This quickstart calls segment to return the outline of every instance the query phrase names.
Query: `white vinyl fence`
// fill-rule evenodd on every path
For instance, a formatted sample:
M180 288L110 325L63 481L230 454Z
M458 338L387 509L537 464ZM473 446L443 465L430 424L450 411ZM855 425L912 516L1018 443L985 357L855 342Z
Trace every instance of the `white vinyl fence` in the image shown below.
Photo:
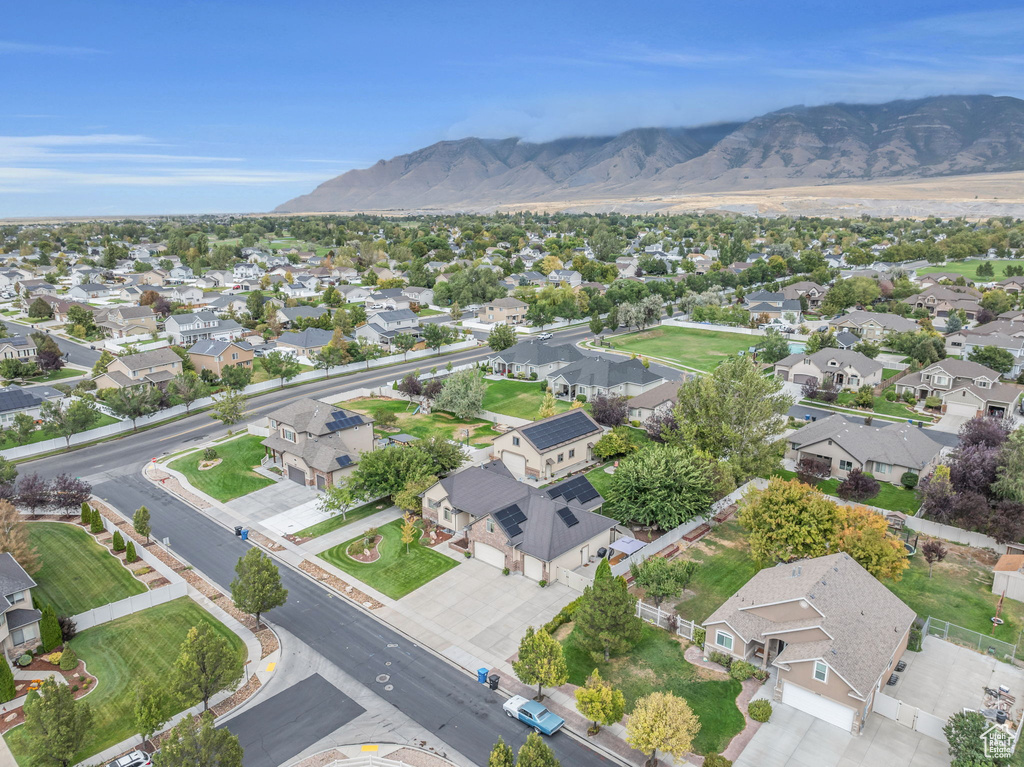
M880 692L876 692L873 709L875 713L900 724L921 734L947 744L943 731L946 721L930 713Z
M93 627L188 595L188 586L186 582L180 581L165 586L104 605L74 616L73 618L79 631Z
M998 552L1006 552L1005 544L999 544L994 538L977 532L967 531L959 528L918 517L907 516L905 520L905 526L917 532L951 542L968 545L973 547L991 549Z
M694 628L703 628L698 624L681 618L673 612L663 611L657 606L648 605L638 600L637 607L637 616L643 620L664 629L671 631L674 621L676 634L688 640L693 640Z

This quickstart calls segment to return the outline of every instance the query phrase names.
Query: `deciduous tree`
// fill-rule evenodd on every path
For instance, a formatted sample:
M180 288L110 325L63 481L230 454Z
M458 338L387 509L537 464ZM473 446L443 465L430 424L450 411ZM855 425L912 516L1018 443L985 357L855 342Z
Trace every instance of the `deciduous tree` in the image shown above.
M538 420L544 419L555 415L556 409L556 401L552 391L549 389L544 395L539 409L537 415Z
M766 489L749 493L741 502L739 516L740 523L748 530L751 553L763 565L821 556L837 549L840 513L836 504L828 500L817 490L796 480L786 481L777 477L770 480Z
M624 396L615 396L597 395L591 402L591 414L596 422L604 426L614 427L625 423L628 413L628 398Z
M602 725L608 726L618 723L622 718L625 712L625 700L622 692L613 688L609 682L601 678L599 671L595 668L586 681L585 685L576 689L575 694L577 708L582 715L593 722L593 726L588 730L588 734L595 735L599 732Z
M889 533L886 519L880 514L862 506L855 507L840 507L841 521L838 535L839 549L848 554L870 573L879 579L901 580L903 572L909 567L907 552L901 541Z
M631 563L630 569L635 584L643 588L645 596L651 598L656 606L660 606L664 599L678 597L691 581L698 568L696 561L678 559L670 561L662 557L650 557L639 564Z
M759 362L773 364L790 355L789 342L777 329L769 328L758 345L759 349L758 352Z
M219 396L214 398L211 410L211 417L227 425L235 424L244 417L246 399L240 392L232 390L222 392Z
M638 700L627 721L626 730L626 740L629 745L648 756L647 767L654 767L657 763L657 751L662 750L681 762L691 749L693 742L701 727L700 722L685 700L667 692L655 692Z
M495 326L488 335L487 344L493 351L498 352L502 351L516 344L517 338L516 334L513 328L506 324L502 323Z
M152 414L159 408L162 396L160 390L154 386L142 385L111 390L104 400L106 404L114 414L120 417L131 419L133 426L133 431L137 430L137 418Z
M272 609L283 606L287 602L288 590L283 587L277 565L259 549L253 548L237 561L235 569L236 577L230 585L232 600L237 610L254 615L256 626L256 630L260 630L260 618L262 614Z
M527 737L526 741L520 749L517 755L517 767L560 767L560 763L555 757L550 748L536 731L531 731Z
M446 379L443 387L437 397L435 403L436 408L450 412L458 418L463 419L471 418L481 412L483 399L487 386L486 382L481 371L468 369L453 374Z
M136 701L134 709L134 723L135 727L144 740L149 740L162 728L169 718L167 711L167 694L153 679L144 679L136 686Z
M929 578L931 578L933 566L936 562L940 562L944 560L948 553L947 548L937 539L929 539L922 544L921 551L925 559L929 566Z
M295 357L282 351L271 351L262 358L262 365L264 370L270 378L279 378L282 390L286 381L290 380L301 372L301 365Z
M530 626L519 644L518 660L513 662L513 668L518 678L525 684L539 686L535 700L543 700L542 686L556 687L568 682L568 670L561 644L549 635L543 627L537 630Z
M63 408L60 401L46 400L40 408L40 415L43 421L43 430L47 433L65 438L67 447L70 447L70 438L76 434L83 432L91 428L100 419L100 414L93 403L84 399L74 399Z
M179 399L186 408L186 413L190 412L191 404L209 394L210 388L195 372L186 371L173 378L168 385L168 389L171 394Z
M26 703L24 708L25 720L24 727L28 750L35 764L41 767L67 767L76 761L74 757L81 747L92 723L92 710L86 701L76 701L70 686L56 683L52 678L46 678L40 685L39 696Z
M857 502L867 500L877 495L881 488L880 484L871 474L865 473L860 468L855 468L848 472L847 478L840 483L837 489L837 494L843 499Z
M208 710L210 698L221 690L234 685L241 678L242 670L239 659L226 638L217 635L206 622L191 628L180 649L174 668L174 687L188 705L198 699L203 702L204 710Z
M194 767L199 764L208 767L242 767L243 750L237 737L225 728L215 728L213 714L205 712L198 723L194 717L186 716L171 730L167 738L162 741L160 750L152 757L155 767Z
M253 375L253 368L240 365L232 365L222 369L221 374L221 382L230 389L236 391L240 391L244 389L251 383Z
M715 482L711 465L712 460L707 454L693 448L664 444L655 444L632 454L621 461L609 484L604 512L626 525L653 525L668 530L696 517L706 515L710 508Z
M487 767L515 767L514 758L514 753L510 746L509 747L500 736L489 756Z
M133 527L136 533L145 537L148 545L151 532L151 523L150 512L144 504L137 509L133 516Z

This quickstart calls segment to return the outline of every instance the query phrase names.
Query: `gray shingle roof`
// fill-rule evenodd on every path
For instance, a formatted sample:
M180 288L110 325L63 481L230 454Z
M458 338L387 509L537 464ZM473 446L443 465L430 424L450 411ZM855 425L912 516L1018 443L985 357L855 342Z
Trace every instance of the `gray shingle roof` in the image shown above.
M4 551L0 556L0 597L35 587L36 583L18 563L10 553ZM10 606L9 602L3 600L0 605Z
M810 361L822 371L839 370L849 367L855 370L863 377L869 377L883 368L882 363L871 359L862 354L847 349L827 348L811 354L803 352L792 354L777 362L776 366L790 367L805 360ZM838 366L830 366L829 361L836 361Z
M282 333L277 340L278 344L291 346L302 349L322 347L330 343L333 335L331 331L326 330L319 328L308 328L302 331Z
M279 310L290 322L300 318L318 318L332 311L327 307L298 306L294 307L284 308Z
M841 415L837 414L803 427L788 438L798 451L830 439L862 463L874 461L920 469L927 465L942 449L943 445L930 437L927 430L904 423L890 423L883 426L868 425L850 420Z
M293 427L297 432L318 435L325 435L333 432L327 425L337 423L339 419L352 419L352 425L370 423L372 419L355 412L346 410L312 398L302 398L268 414L270 419Z
M506 308L525 308L528 306L525 302L513 297L502 297L486 303L485 306L490 306Z
M899 332L910 330L915 331L919 329L916 321L901 317L895 314L860 311L854 311L830 321L829 324L835 326L845 322L849 322L859 327L871 320L887 330Z
M491 359L510 364L546 365L555 362L574 362L581 359L585 355L572 343L566 344L553 345L536 339L529 339L493 355Z
M159 349L123 356L119 358L120 362L130 370L139 370L150 367L157 367L181 362L180 357L173 351L169 348L165 347Z
M652 409L667 402L675 404L678 398L678 390L682 383L681 381L668 381L645 392L629 399L629 408Z
M221 354L231 346L233 345L243 350L252 350L252 346L248 342L242 341L223 341L211 339L197 341L189 350L189 354L194 354L206 356L216 356Z
M855 689L862 698L866 698L881 675L886 671L890 660L916 616L913 611L847 554L840 553L781 565L760 571L705 621L706 626L725 621L746 640L761 639L768 633L810 625L819 626L833 638L812 642L793 642L774 660L773 664L783 666L792 661L822 659ZM755 606L801 600L808 604L808 617L782 623L755 615L750 609Z
M612 387L625 383L645 384L663 381L663 377L644 367L639 359L621 360L613 360L600 357L585 357L549 375L552 378L562 377L569 385L596 386L602 388Z

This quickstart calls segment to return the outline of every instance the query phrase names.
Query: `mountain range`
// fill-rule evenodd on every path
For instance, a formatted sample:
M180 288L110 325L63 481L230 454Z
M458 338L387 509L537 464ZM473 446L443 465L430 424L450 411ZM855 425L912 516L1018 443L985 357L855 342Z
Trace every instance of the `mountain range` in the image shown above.
M546 201L628 200L640 197L825 185L903 178L921 178L1024 170L1024 100L986 95L934 97L872 105L848 104L786 108L740 123L728 123L692 128L637 128L614 136L565 138L536 144L515 138L447 140L328 180L309 193L278 206L276 213L417 210L484 210L511 204L532 205Z

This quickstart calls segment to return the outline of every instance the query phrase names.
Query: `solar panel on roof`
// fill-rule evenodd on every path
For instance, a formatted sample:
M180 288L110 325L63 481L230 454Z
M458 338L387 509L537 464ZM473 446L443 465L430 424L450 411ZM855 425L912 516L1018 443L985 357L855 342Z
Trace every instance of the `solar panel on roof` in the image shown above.
M343 455L336 458L339 467L344 467L352 464L353 462L349 455Z
M342 411L335 412L330 421L325 424L328 431L333 432L363 423L362 416L349 414Z
M576 525L579 521L573 513L568 507L564 507L557 510L556 513L561 521L568 527L570 528Z
M577 411L551 421L523 428L521 432L540 450L544 450L558 444L572 440L594 431L594 425L585 413Z
M550 498L563 498L567 501L575 501L581 504L585 504L600 496L598 492L584 475L578 475L549 489L547 493Z

